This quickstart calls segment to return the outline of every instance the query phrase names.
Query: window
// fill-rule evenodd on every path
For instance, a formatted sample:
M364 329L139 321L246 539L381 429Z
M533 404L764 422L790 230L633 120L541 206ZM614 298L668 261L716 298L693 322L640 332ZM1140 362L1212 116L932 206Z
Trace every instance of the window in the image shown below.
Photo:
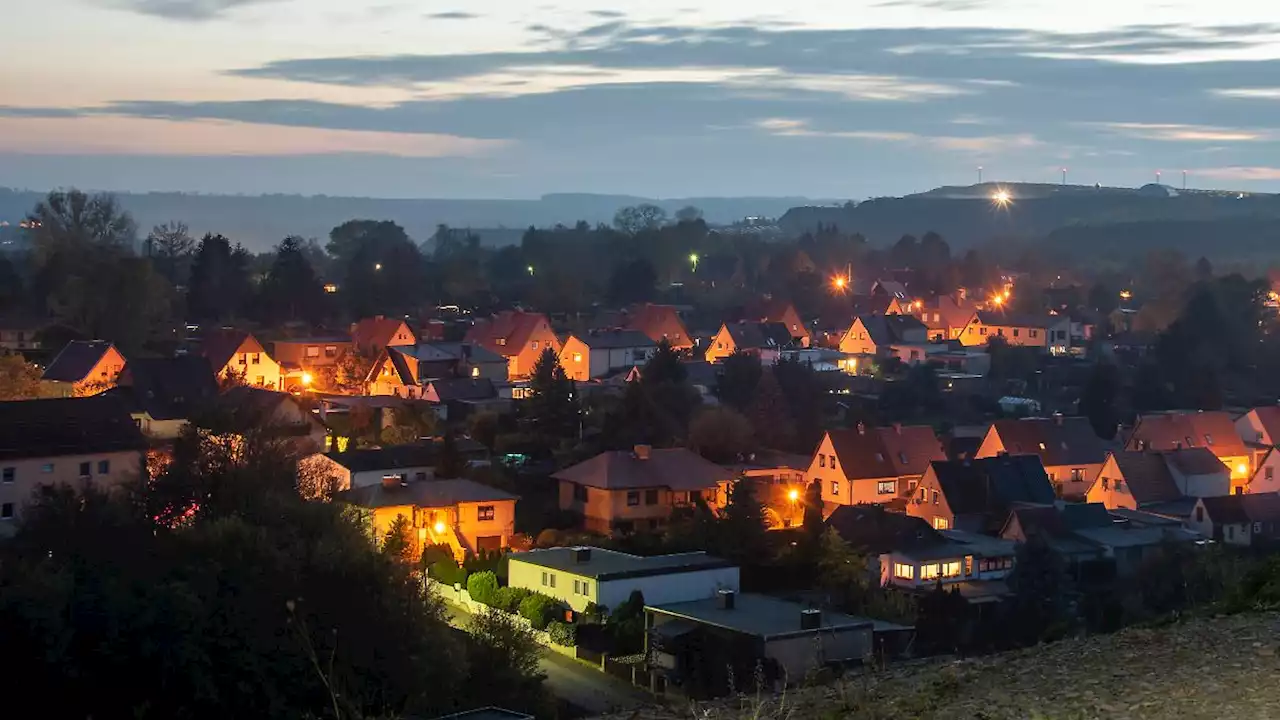
M574 594L585 596L590 595L590 586L589 581L574 579Z
M1262 524L1259 522L1254 522L1252 528L1252 532L1256 534L1262 532Z
M12 467L5 467L2 472L2 482L7 484L15 482L16 476L16 468Z
M1195 512L1196 522L1200 523L1204 521L1204 507L1196 507Z
M1272 480L1274 476L1274 467L1266 467L1264 471L1264 475L1266 480Z
M942 563L941 568L941 573L944 578L960 577L962 566L959 560Z
M573 362L577 363L582 361L582 354L580 353L573 353L572 360L573 358Z
M831 494L834 496L838 496L840 491L840 486L839 481L832 481L831 486Z
M472 378L480 378L480 367L472 367L470 370L470 374Z
M549 573L543 571L541 574L541 585L545 587L549 586Z
M895 480L889 480L885 481L879 481L877 484L877 494L884 495L892 494L896 493L896 488L897 484Z
M1123 481L1117 478L1114 483L1114 489L1118 492L1123 490Z
M965 556L964 561L965 566L964 571L966 576L971 576L974 571L974 556L968 555L970 556Z
M97 471L98 475L105 475L110 473L110 460L102 460L98 462Z
M1012 329L1012 334L1015 338L1020 336L1020 329L1016 328Z
M259 353L253 353L251 365L252 364L256 365L260 364L261 357Z
M1108 478L1103 477L1101 480L1101 485L1103 490L1109 490L1109 482Z
M936 489L932 491L932 504L937 505L939 504L939 493Z
M422 482L426 480L426 472L417 472L415 475L415 482Z
M573 497L575 501L584 503L588 501L588 488L583 485L574 484L573 487Z
M828 456L829 466L832 470L837 468L836 456L834 455Z
M893 567L894 571L894 577L902 579L910 580L914 578L914 568L912 565L901 563L895 563Z
M1234 539L1234 526L1228 524L1225 529L1225 535L1228 540Z
M539 347L539 341L535 340L531 342L531 348L537 350Z
M324 350L325 357L330 358L335 358L337 354L337 350L336 346L326 346Z
M626 500L627 506L640 506L640 495L639 491L628 491L627 493Z
M82 477L88 477L91 473L91 462L81 462L79 465L79 475Z
M950 524L947 518L938 516L933 519L933 526L935 530L946 530L950 528Z
M503 337L502 338L498 338L495 340L495 344L499 346L505 346L506 344L506 339L507 338Z
M255 384L259 386L265 386L265 380L264 376L255 376Z
M819 464L821 468L826 468L826 456L822 454L818 454Z
M478 521L492 521L495 517L495 510L494 506L491 505L487 506L478 506Z
M997 335L1002 337L1005 335L1004 328L997 328Z
M920 568L920 580L928 580L937 579L940 571L938 563L924 564Z
M14 507L13 503L3 503L0 507L0 520L11 520L14 516Z
M659 498L659 493L657 489L649 489L645 491L644 499L645 505L657 505Z
M556 576L553 572L549 576L549 588L555 588L557 584Z
M1085 470L1081 468L1073 468L1071 471L1071 482L1083 482L1084 478Z
M316 346L309 346L305 348L305 357L312 358L319 357L320 352L320 348Z
M41 472L47 474L54 472L54 463L47 463L42 465Z
M1028 331L1031 338L1037 338L1038 336L1038 330L1032 329Z

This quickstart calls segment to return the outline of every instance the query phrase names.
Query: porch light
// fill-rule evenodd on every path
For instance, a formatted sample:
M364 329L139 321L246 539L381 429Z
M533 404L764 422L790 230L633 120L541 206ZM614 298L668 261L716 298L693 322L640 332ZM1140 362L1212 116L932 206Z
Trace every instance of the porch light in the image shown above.
M437 521L433 527L434 532L438 535L444 533L446 528L445 524L441 521Z

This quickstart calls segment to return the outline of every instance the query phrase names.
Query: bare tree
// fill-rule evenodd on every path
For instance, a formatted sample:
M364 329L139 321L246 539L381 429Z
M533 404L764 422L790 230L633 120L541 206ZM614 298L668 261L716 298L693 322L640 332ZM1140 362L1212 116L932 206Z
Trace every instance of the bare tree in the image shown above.
M189 233L187 224L177 221L171 221L161 225L154 226L145 241L146 254L153 258L161 272L170 282L176 284L179 265L192 255L195 245L195 240Z
M53 191L33 209L27 218L37 258L42 264L62 252L83 257L85 251L97 249L128 250L135 240L137 227L131 215L121 209L115 197L109 194L89 195L81 191L73 189L65 191Z
M667 223L667 212L656 205L648 204L625 207L618 211L614 219L614 225L622 232L633 235L646 230L656 229Z

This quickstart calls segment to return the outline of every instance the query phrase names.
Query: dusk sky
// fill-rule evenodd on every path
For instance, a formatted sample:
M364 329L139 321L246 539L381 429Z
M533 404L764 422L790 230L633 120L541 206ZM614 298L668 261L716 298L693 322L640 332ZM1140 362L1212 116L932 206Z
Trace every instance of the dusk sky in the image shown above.
M552 0L544 4L497 0L354 3L347 0L7 0L0 76L0 185L38 189L74 185L92 189L355 195L389 197L533 197L550 192L629 193L652 196L800 195L857 199L973 182L980 164L988 180L1059 182L1064 166L1071 182L1134 186L1153 181L1157 169L1175 187L1186 169L1192 186L1280 192L1280 10L1261 0L879 0L868 2L629 0Z

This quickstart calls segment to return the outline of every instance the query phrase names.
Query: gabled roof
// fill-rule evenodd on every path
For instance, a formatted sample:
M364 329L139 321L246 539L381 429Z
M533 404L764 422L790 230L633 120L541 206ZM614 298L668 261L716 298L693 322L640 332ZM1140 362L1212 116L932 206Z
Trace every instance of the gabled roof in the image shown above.
M189 419L192 413L206 407L216 400L218 393L218 384L208 359L197 355L188 355L172 358L148 358L129 361L120 377L119 386L113 392L127 398L132 408L145 413L155 420Z
M64 347L45 370L42 379L50 381L67 382L79 382L84 380L107 352L113 347L111 342L96 340L94 341L71 341Z
M656 347L656 343L646 334L637 330L615 330L593 331L586 333L572 335L589 348L594 350L613 349L646 348Z
M1216 525L1227 524L1245 524L1257 522L1273 522L1280 521L1280 494L1274 493L1232 495L1213 497L1205 497L1200 499L1210 520Z
M403 319L380 316L369 318L364 318L353 324L351 330L351 338L353 343L360 347L385 347L392 345L396 334L400 329L402 325L407 326Z
M1259 422L1267 436L1271 438L1273 443L1280 443L1280 405L1272 405L1268 406L1262 406L1252 409L1257 417Z
M966 461L933 462L931 467L950 508L955 514L979 514L1006 511L1016 503L1039 504L1051 504L1056 500L1054 490L1038 457L1031 455L1014 456L1010 455Z
M785 324L773 322L765 323L755 323L744 322L724 325L738 350L753 350L782 348L789 347L794 341L790 330Z
M506 363L507 359L502 355L495 353L479 344L464 342L434 342L418 345L411 353L423 361L448 360L465 360L473 364L488 363Z
M1087 418L1057 416L1053 418L1035 418L998 420L992 424L991 430L997 433L1008 454L1037 454L1045 466L1100 464L1105 461L1107 452L1104 442L1097 436Z
M878 346L890 345L904 342L907 333L914 331L927 331L926 327L919 319L909 315L858 315L871 340Z
M878 554L899 550L943 544L949 542L922 518L890 511L878 505L843 505L836 508L825 522L826 526L835 530L845 542L855 549L870 554Z
M680 317L677 308L671 305L660 305L647 303L630 306L622 319L624 329L637 330L647 335L656 342L660 342L663 337L663 325L675 324L684 329L683 338L667 338L675 345L686 345L692 342L692 338Z
M872 290L873 294L882 294L904 300L908 297L906 286L902 283L895 280L878 280L874 285Z
M931 319L922 321L931 329L948 329L966 326L977 311L976 305L966 299L962 301L951 295L939 295L928 302L922 311L922 315L931 318L934 313L939 314L940 318L937 322Z
M468 401L475 401L492 399L497 397L497 392L491 380L486 378L439 378L427 382L426 386L433 389L441 402Z
M1047 328L1058 323L1063 319L1061 316L1035 315L1008 313L1000 311L979 311L977 314L979 322L984 325L993 326L1038 328Z
M1062 536L1082 529L1093 528L1111 527L1114 521L1103 503L1068 503L1061 506L1014 507L1011 511L1010 522L1016 518L1023 532L1027 537L1042 533L1047 536Z
M434 446L423 444L410 444L381 448L349 450L341 453L330 453L325 456L352 472L362 472L380 470L390 471L416 467L428 467L433 466L437 456Z
M424 508L449 508L461 503L518 500L518 496L466 479L447 479L410 482L404 485L398 484L388 486L381 483L349 489L335 495L335 500L366 508L409 506Z
M224 419L230 424L229 430L239 432L272 428L272 415L285 403L299 405L298 401L288 393L272 391L257 387L240 385L232 388L221 394L215 404L225 415ZM306 428L320 427L324 425L313 413L302 410L307 422Z
M85 398L69 398L0 402L0 460L7 460L145 450L148 444L131 416L128 407L121 398L108 394Z
M220 371L231 362L232 358L239 353L265 353L265 349L257 339L249 332L230 328L211 329L201 337L200 346L200 354L208 359L215 372Z
M1164 454L1171 467L1184 476L1197 475L1229 474L1230 470L1211 452L1206 448L1193 448Z
M674 490L700 490L717 487L719 483L733 479L733 473L685 448L650 449L648 459L630 451L607 451L581 463L562 470L551 476L556 479L596 488L612 490L621 489L670 488Z
M541 324L550 325L544 314L509 309L487 320L478 320L467 333L465 340L479 345L505 357L517 354L529 343L531 337Z
M1125 447L1130 450L1173 450L1177 448L1205 447L1219 457L1230 457L1247 455L1248 451L1236 431L1233 420L1228 413L1219 411L1181 411L1140 416Z
M931 426L889 426L891 427L843 429L832 430L828 433L845 477L851 480L922 475L932 462L946 460L946 454Z
M1128 492L1139 506L1175 500L1182 496L1171 473L1164 453L1148 453L1128 451L1119 451L1112 454L1127 486ZM1177 451L1180 453L1193 452L1208 452L1203 449Z

